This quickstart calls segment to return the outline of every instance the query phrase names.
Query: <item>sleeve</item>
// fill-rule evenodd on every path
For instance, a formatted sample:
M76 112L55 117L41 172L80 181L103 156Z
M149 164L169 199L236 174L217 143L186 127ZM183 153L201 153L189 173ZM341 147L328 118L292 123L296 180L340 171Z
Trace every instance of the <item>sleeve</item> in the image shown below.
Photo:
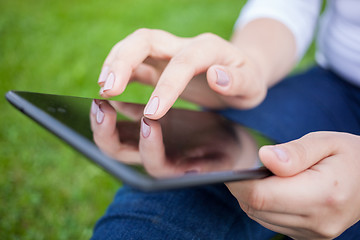
M282 23L289 28L289 29L293 34L295 38L297 50L297 58L298 60L302 58L312 41L322 3L322 0L310 0L312 1L296 0L249 0L241 11L240 15L235 24L235 28L241 28L251 21L260 18L272 18Z

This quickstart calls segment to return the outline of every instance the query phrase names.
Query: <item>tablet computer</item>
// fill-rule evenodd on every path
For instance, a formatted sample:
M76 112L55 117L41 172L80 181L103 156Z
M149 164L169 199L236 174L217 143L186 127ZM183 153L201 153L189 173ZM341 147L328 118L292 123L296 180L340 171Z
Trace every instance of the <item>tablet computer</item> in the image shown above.
M272 173L262 165L258 156L258 150L261 145L273 142L256 132L230 121L212 111L198 111L172 108L161 120L151 120L143 117L144 105L126 102L36 93L32 92L9 91L6 95L7 100L20 111L28 116L83 154L89 159L119 180L138 189L145 191L153 191L180 188L267 177Z

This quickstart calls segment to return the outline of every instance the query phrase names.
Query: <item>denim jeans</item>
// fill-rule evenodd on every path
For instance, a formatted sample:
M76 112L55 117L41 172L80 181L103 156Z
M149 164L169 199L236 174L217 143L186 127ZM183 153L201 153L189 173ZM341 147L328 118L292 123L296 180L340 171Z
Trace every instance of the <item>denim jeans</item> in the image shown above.
M179 239L183 240L208 239L223 240L240 239L270 239L277 234L263 227L248 217L241 209L236 200L227 189L224 184L215 185L152 193L145 193L126 186L120 189L105 214L97 223L94 229L93 239ZM360 135L360 88L348 83L330 71L315 66L307 72L289 77L269 90L265 101L254 109L243 111L232 109L226 109L218 112L230 119L257 130L280 143L299 138L309 132L322 130L347 132ZM338 239L360 239L360 221L342 234Z

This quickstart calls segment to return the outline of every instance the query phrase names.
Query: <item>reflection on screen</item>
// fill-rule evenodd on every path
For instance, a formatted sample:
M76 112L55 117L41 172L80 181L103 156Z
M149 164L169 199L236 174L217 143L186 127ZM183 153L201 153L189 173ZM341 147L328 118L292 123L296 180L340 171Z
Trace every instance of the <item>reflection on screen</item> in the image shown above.
M161 119L156 121L144 118L143 113L144 105L115 101L86 99L82 98L47 95L35 95L28 93L21 93L22 97L26 99L75 131L93 141L96 146L105 154L116 161L131 165L136 169L157 178L164 178L180 176L187 174L197 174L224 171L234 171L257 168L261 166L258 156L259 140L259 135L212 112L202 111L193 111L181 109L172 109Z

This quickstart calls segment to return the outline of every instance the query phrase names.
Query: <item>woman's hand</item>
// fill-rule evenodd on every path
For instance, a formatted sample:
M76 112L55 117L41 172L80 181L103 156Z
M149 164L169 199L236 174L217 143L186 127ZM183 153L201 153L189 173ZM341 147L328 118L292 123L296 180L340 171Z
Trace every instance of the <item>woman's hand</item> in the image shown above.
M309 134L298 140L280 145L263 147L260 151L260 157L264 164L276 175L266 179L226 184L237 199L242 209L253 219L271 230L282 233L297 239L332 239L339 235L360 219L360 193L359 189L360 177L360 137L351 134L331 132L318 132Z
M141 29L136 31L115 45L106 59L99 78L99 83L101 87L100 94L104 97L111 97L121 94L129 82L134 80L156 86L144 111L146 117L152 119L159 119L167 112L181 94L183 98L208 107L223 107L228 105L239 108L251 108L260 103L266 95L267 86L260 68L254 59L245 54L242 50L231 43L213 34L208 33L192 38L181 38L160 30ZM192 79L191 88L184 92L186 87Z

